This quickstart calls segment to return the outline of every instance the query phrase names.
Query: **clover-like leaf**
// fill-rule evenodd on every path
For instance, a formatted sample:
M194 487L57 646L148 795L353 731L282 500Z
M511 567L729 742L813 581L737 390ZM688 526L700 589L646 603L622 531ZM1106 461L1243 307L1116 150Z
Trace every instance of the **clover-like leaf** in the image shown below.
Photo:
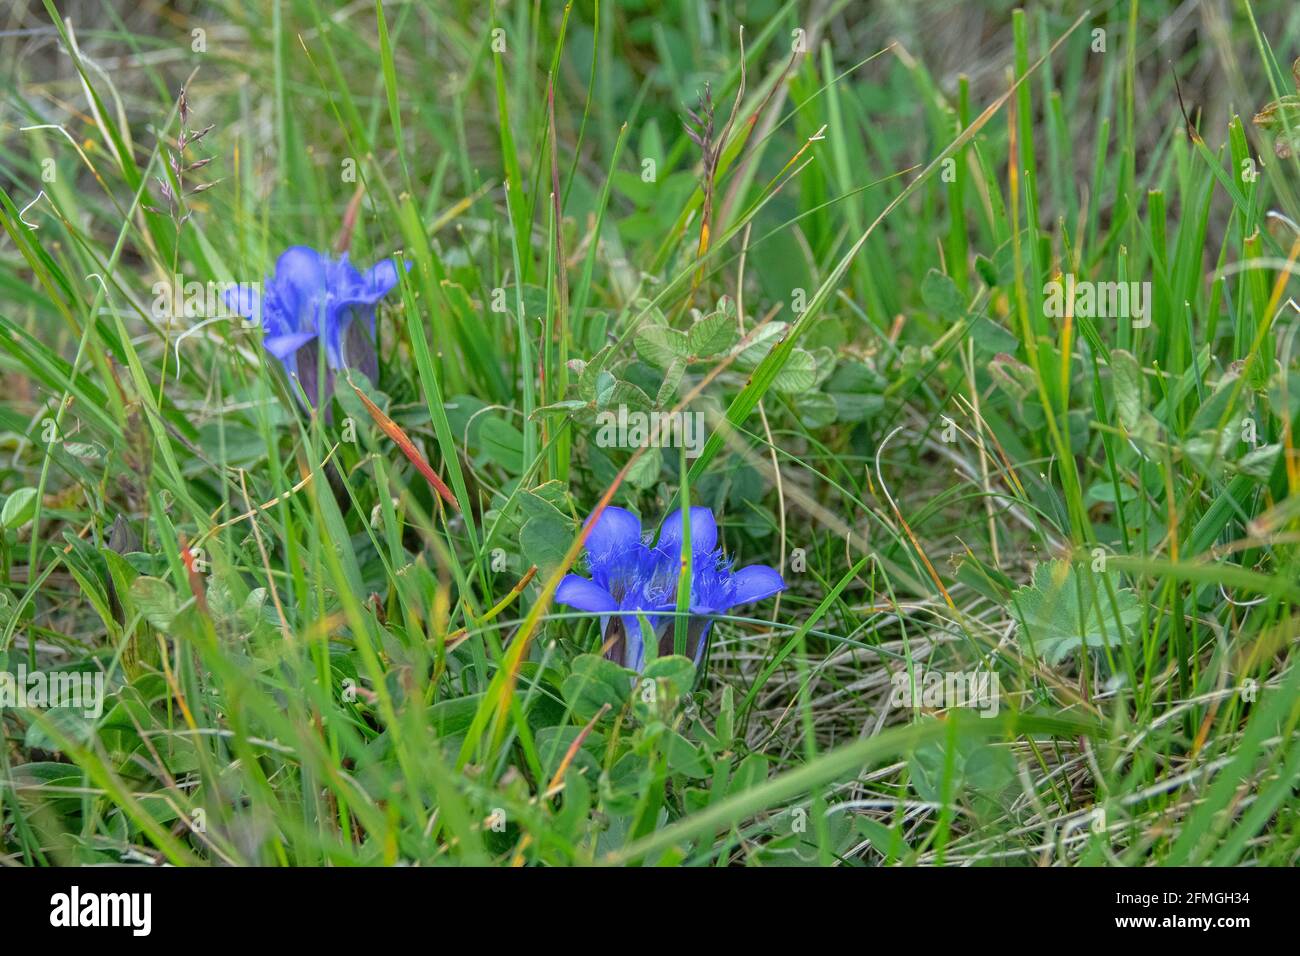
M647 363L658 368L668 368L675 359L689 357L692 352L691 345L685 333L663 326L650 325L638 331L635 338L635 344L638 355Z
M691 352L698 357L710 357L726 351L738 340L738 333L734 318L720 312L708 315L696 322L689 331L688 339Z
M773 389L786 394L800 394L808 391L816 386L818 371L816 360L813 354L800 348L795 348L790 354L786 363L777 374L772 384Z

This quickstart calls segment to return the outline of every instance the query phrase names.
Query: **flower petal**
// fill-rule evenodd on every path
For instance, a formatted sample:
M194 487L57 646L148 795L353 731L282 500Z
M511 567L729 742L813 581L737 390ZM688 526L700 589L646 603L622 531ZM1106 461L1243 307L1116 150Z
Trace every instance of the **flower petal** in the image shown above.
M364 274L359 273L346 261L336 264L331 286L333 295L332 306L336 312L358 306L373 306L397 285L397 271L391 260L382 260Z
M378 384L378 359L371 333L367 333L364 325L358 322L352 322L348 327L343 340L343 352L344 366L357 369L373 383Z
M241 282L234 287L224 292L223 298L226 308L233 311L244 318L260 324L261 320L263 301L260 291L251 284Z
M708 619L698 620L692 620L689 632L688 653L693 646L694 652L691 656L697 669L701 666L708 643L708 639L712 621Z
M277 260L274 275L271 281L284 307L295 326L294 330L314 327L319 301L323 298L328 282L327 263L316 250L305 246L294 246L285 250Z
M570 574L565 576L560 583L555 593L555 600L559 603L585 611L605 614L617 609L617 603L609 593L589 579Z
M330 290L337 295L347 297L360 290L363 283L363 279L359 271L350 263L348 253L344 252L338 261L330 261L327 267Z
M641 532L641 521L632 511L616 506L607 506L601 513L597 521L588 534L585 545L589 555L598 560L616 551L628 549L640 544Z
M315 331L272 336L268 336L263 343L267 351L283 363L296 353L303 346L317 338Z
M397 283L396 269L391 260L384 260L374 266L363 275L350 264L345 254L339 262L330 264L330 298L322 332L332 366L357 366L374 381L377 370L373 361L359 367L356 357L348 353L364 354L365 349L353 341L354 330L365 329L373 340L375 333L375 306Z
M784 590L786 586L780 574L773 568L763 565L751 565L734 573L732 580L734 587L733 606L745 603L762 600Z
M717 526L711 509L700 506L690 508L690 525L692 555L706 555L713 551L717 543ZM680 555L682 536L682 510L678 509L669 514L664 520L660 531L657 549L669 555Z
M331 399L334 391L334 370L327 365L323 385L320 380L318 365L319 359L319 344L314 338L295 354L292 369L286 361L286 368L298 378L307 401L311 407L317 407L319 401L324 403L323 417L326 422L330 422L332 415Z
M623 653L619 662L630 670L636 671L640 674L642 667L646 667L646 649L645 636L641 631L641 624L634 614L625 614L620 618L616 618L623 626Z
M364 274L363 279L365 286L375 294L377 298L385 295L397 285L398 279L397 269L391 259L386 259L378 262ZM408 270L410 266L409 260L407 266Z

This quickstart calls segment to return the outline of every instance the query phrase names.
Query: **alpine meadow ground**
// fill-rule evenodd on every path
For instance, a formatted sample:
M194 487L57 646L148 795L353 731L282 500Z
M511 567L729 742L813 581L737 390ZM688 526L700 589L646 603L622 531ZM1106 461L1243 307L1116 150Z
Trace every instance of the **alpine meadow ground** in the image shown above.
M20 2L0 18L0 864L26 866L138 863L188 865L1293 866L1300 860L1300 351L1300 8L1290 0L906 3L810 0L560 2L197 0Z

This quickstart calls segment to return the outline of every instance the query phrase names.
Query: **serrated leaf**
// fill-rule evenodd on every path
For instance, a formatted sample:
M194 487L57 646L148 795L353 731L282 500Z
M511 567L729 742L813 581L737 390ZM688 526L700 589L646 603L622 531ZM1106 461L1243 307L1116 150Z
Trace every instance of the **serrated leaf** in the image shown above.
M1115 603L1111 602L1104 572L1090 572L1084 576L1078 575L1073 564L1062 559L1039 564L1034 570L1032 585L1020 588L1012 595L1012 605L1018 616L1017 629L1018 641L1025 654L1044 658L1054 664L1081 647L1104 650L1108 645L1117 656L1121 646L1135 637L1142 610L1132 589L1120 588L1112 579L1111 586L1115 591Z

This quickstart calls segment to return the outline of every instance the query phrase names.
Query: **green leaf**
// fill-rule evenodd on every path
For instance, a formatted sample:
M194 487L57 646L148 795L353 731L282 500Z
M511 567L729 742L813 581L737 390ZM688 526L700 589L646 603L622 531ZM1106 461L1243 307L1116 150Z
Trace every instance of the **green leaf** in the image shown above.
M659 482L663 463L661 450L657 447L650 447L645 452L632 466L628 473L626 480L634 487L641 489L649 488Z
M933 741L918 748L909 756L908 763L911 786L923 800L936 804L942 800L945 770L948 753L942 741ZM952 779L949 783L950 792L957 792L960 786L962 766L962 754L953 753Z
M1007 598L1015 588L1014 582L999 570L983 563L978 557L968 552L962 558L957 571L957 580L983 595L996 604L1005 605Z
M517 475L522 473L524 467L523 456L523 436L519 429L500 417L485 417L480 427L479 440L483 452L488 458L511 474Z
M583 732L583 728L571 725L563 725L543 728L536 733L537 751L544 771L548 778L555 773L571 746ZM585 769L592 779L598 778L601 770L599 758L605 744L605 736L597 731L592 731L586 735L574 756L570 768Z
M886 384L878 373L861 361L850 361L841 365L826 382L825 391L835 403L837 419L842 422L853 423L861 422L882 410L884 406L883 392Z
M607 345L599 351L583 364L579 372L578 391L582 399L589 403L594 403L597 398L598 377L603 373L606 365L613 350L613 346Z
M0 528L9 529L16 529L31 521L36 512L37 502L37 488L25 487L15 491L5 499L3 507L0 511Z
M536 564L542 573L546 574L561 563L575 534L575 529L570 522L562 518L540 514L527 520L520 533L520 547L527 564Z
M1110 582L1116 593L1114 605L1110 599L1104 572L1090 572L1086 577L1078 575L1073 564L1062 559L1039 564L1035 569L1032 584L1013 593L1012 600L1020 618L1017 629L1020 646L1026 654L1057 663L1070 653L1083 647L1098 649L1110 648L1117 654L1121 645L1134 639L1143 611L1132 589L1117 587L1115 580Z
M1269 384L1268 391L1269 403L1274 414L1283 419L1291 419L1300 413L1300 375L1288 374L1280 370L1273 377Z
M1228 373L1222 377L1212 393L1198 408L1188 428L1189 434L1219 428L1221 422L1226 422L1229 404L1234 391L1236 391L1236 382L1239 377L1237 373Z
M922 283L921 293L924 304L939 318L953 322L961 320L966 314L965 300L953 279L935 269L931 269L927 273Z
M815 386L817 375L817 369L814 357L810 352L796 347L791 353L788 361L776 375L772 387L778 391L787 394L797 394L806 392Z
M608 406L618 382L612 373L605 371L601 371L596 374L594 385L594 394L593 399L597 408L604 408Z
M590 720L604 704L609 704L613 711L618 712L627 701L631 688L631 672L599 655L583 654L574 659L571 674L563 680L561 691L565 700L573 709L575 715L581 720Z
M668 368L677 358L689 358L691 354L691 346L685 333L663 326L650 325L640 329L635 338L635 346L638 354L646 363L659 368Z
M1116 413L1120 424L1130 433L1138 430L1143 409L1144 381L1141 369L1135 357L1124 350L1114 349L1111 353L1111 381Z
M812 430L824 427L833 423L838 418L838 406L836 400L823 392L812 391L800 396L794 406L800 421L806 428Z
M686 360L678 358L673 361L666 371L662 382L656 396L655 404L660 407L670 404L675 395L684 373L686 366Z
M33 721L27 728L22 745L29 750L37 750L57 752L61 749L54 734L46 723L54 725L53 729L76 744L85 744L95 733L96 721L85 716L81 710L74 708L57 706L40 709L41 719Z
M565 400L535 409L532 416L535 420L540 415L555 414L570 415L588 408L588 402L581 400Z
M1281 445L1277 443L1272 443L1260 447L1249 452L1235 463L1235 470L1241 473L1263 481L1269 478L1275 466L1276 461L1282 449Z
M828 346L821 346L811 350L815 365L815 374L814 387L819 387L832 375L835 370L837 358L836 351Z
M668 766L671 772L698 779L708 775L707 766L698 749L679 733L669 730L664 736L664 745Z
M655 682L657 699L670 701L674 703L690 691L694 684L696 675L695 665L689 658L679 655L667 655L648 662L641 673L640 687L646 680Z
M766 756L760 753L752 753L744 758L737 767L731 778L728 788L728 795L735 796L744 793L764 782L768 775L768 760Z
M174 591L169 583L156 577L142 576L137 578L131 583L130 590L131 599L136 609L157 629L164 632L169 631L178 609L178 601Z
M873 848L885 858L885 862L891 864L896 862L907 846L898 830L889 828L867 816L858 816L855 821L859 832L871 842Z
M1000 353L1013 353L1019 344L1019 338L1011 332L986 317L979 316L974 318L970 326L969 334L975 344L977 352L988 355L994 355Z
M694 356L702 358L716 355L726 351L732 347L739 337L734 318L730 317L724 313L714 313L703 318L692 326L688 335L689 347Z
M735 704L734 689L731 684L725 684L723 690L719 706L715 730L715 735L723 748L730 748L733 742L735 727Z
M746 345L738 353L733 365L742 370L753 370L766 357L789 328L788 324L783 322L770 322L756 330Z
M625 405L630 411L650 411L654 407L648 395L637 386L629 382L616 380L611 388L603 392L598 402L598 409L614 408Z

